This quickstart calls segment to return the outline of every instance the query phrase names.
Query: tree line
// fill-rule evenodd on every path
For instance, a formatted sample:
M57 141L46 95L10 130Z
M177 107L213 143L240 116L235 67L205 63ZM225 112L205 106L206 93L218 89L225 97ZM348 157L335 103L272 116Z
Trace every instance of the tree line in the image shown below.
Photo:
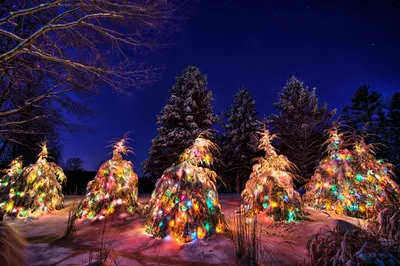
M266 126L272 133L277 134L278 138L274 145L297 166L296 174L304 179L310 178L318 164L324 155L323 145L327 138L325 131L333 126L337 114L342 124L352 128L356 134L364 134L369 142L382 143L377 155L396 165L400 165L400 156L398 152L400 148L400 93L394 93L389 103L384 105L382 96L379 92L371 90L368 85L363 85L356 90L353 97L339 115L336 110L329 110L328 105L319 103L316 89L310 89L295 77L291 77L278 95L278 101L274 103L275 112L266 118L260 118L256 110L256 102L246 88L240 88L233 98L233 102L229 109L218 116L213 113L212 106L212 93L207 87L207 78L196 66L189 66L177 75L175 84L170 91L171 96L157 117L158 135L152 140L148 158L143 163L143 174L148 178L154 181L161 176L163 171L174 163L186 147L190 146L196 137L205 129L215 133L210 137L219 144L221 151L217 158L216 170L222 177L229 191L242 191L252 169L252 159L261 155L257 148L259 137L257 132ZM220 124L223 130L219 133L212 129L216 122Z
M38 151L38 144L47 138L50 152L55 162L60 162L62 145L59 134L60 130L72 132L89 129L83 125L72 121L91 114L88 103L107 86L119 93L128 93L129 89L147 85L158 78L161 66L146 65L137 55L150 52L168 42L168 36L177 29L178 22L187 16L194 1L162 0L145 1L125 0L37 0L15 1L5 0L0 7L0 165L5 167L11 159L22 154L26 162L33 162ZM279 101L275 103L276 113L265 119L260 119L255 109L255 101L244 87L234 96L234 102L228 111L218 116L212 112L212 93L207 88L207 78L195 67L190 67L177 77L175 86L171 90L171 97L158 117L158 136L153 139L148 159L143 163L143 173L153 180L161 176L162 171L173 163L180 152L189 145L201 131L212 128L218 122L223 128L222 134L214 134L215 141L223 148L216 167L227 181L230 190L242 187L251 167L251 160L256 154L257 130L265 124L281 138L274 144L298 166L300 176L309 177L321 155L320 145L324 139L324 129L330 127L335 112L328 110L327 105L319 105L315 90L310 90L295 78L290 79L279 96ZM365 85L357 90L348 107L343 110L343 120L358 132L369 132L369 140L385 144L377 154L395 164L399 164L399 93L394 94L389 104L384 103L380 94Z

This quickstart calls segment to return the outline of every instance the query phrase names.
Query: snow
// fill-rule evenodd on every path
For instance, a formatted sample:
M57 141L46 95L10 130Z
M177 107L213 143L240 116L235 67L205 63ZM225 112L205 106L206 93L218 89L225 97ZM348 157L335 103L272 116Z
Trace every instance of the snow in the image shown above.
M117 214L115 218L96 222L78 221L76 233L69 237L63 237L68 218L68 212L72 205L77 203L83 196L66 196L64 209L47 214L26 223L21 219L11 219L7 217L5 220L25 237L29 243L26 247L29 265L82 265L89 262L90 251L94 248L94 253L99 243L103 225L106 221L104 244L112 247L111 258L115 258L120 265L234 265L233 245L227 233L216 234L202 241L197 241L187 244L179 243L170 237L160 240L146 234L143 226L144 218L138 215ZM307 255L305 248L308 238L325 226L344 225L363 225L361 220L337 215L307 208L306 211L310 214L306 221L294 223L273 223L267 217L258 219L263 225L263 234L262 239L265 245L272 252L271 259L280 261L283 265L296 265L304 260ZM224 214L230 224L241 202L240 196L229 194L220 194L219 198ZM151 195L139 195L139 201L143 204L147 204Z

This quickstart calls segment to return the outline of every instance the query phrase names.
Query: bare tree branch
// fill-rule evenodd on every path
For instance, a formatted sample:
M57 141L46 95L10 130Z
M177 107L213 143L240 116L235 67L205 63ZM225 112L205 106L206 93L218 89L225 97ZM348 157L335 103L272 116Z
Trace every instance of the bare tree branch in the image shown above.
M32 0L19 1L5 0L0 9L0 139L16 143L24 143L19 136L41 132L34 125L39 123L49 130L52 124L72 129L77 129L62 116L64 111L80 116L90 113L87 106L84 102L92 95L97 94L100 88L109 87L117 92L128 93L131 88L138 88L154 81L158 76L162 67L145 65L137 56L144 52L150 51L162 44L168 43L165 38L173 31L190 1L166 0ZM56 109L61 107L62 113Z
M48 2L40 5L25 9L19 10L15 12L10 12L10 15L7 16L1 19L0 20L0 25L9 22L13 19L19 16L22 16L30 14L31 15L34 13L50 8L63 2L63 0L52 0Z

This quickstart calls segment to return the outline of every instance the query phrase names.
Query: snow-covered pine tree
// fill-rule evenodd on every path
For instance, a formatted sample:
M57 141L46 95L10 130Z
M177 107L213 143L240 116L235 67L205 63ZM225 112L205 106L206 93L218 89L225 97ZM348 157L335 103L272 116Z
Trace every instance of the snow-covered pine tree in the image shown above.
M227 225L219 203L216 185L217 175L214 171L210 169L215 160L213 155L218 151L218 147L212 141L202 138L210 132L205 132L195 140L193 145L184 151L175 165L165 170L163 174L158 180L147 208L146 231L154 236L161 239L170 233L176 239L185 243L204 238L216 232L220 232L226 229Z
M10 162L9 167L6 171L6 175L2 177L0 177L0 210L2 206L2 202L6 200L8 196L7 189L11 184L15 182L16 178L18 178L21 173L23 169L23 167L22 156L20 156Z
M321 162L314 175L306 185L306 189L305 202L317 209L333 211L339 214L362 218L370 218L376 216L382 210L387 207L392 208L399 204L400 196L400 186L392 179L393 175L391 170L392 165L381 160L376 159L374 151L374 144L366 144L363 136L356 136L355 133L349 136L343 133L339 133L338 127L333 127L329 132L327 155ZM355 139L353 150L348 150L344 147L350 147L349 138Z
M365 140L365 136L357 136L355 141L353 154L355 159L355 167L356 172L354 186L354 190L358 190L360 192L356 194L356 198L349 198L349 203L351 202L356 207L357 215L353 216L367 218L378 215L377 214L386 207L399 209L400 203L400 186L394 180L393 165L381 159L377 159L375 154L376 144L371 143L367 144Z
M160 178L164 170L169 167L178 160L179 156L187 147L191 146L196 138L202 131L211 129L213 123L217 121L217 117L213 114L211 102L212 100L212 92L207 89L207 77L201 73L197 67L190 66L183 70L182 75L177 75L175 84L170 91L171 96L157 118L158 130L158 135L151 141L152 145L149 151L150 157L143 162L143 173L151 179L155 181L156 179Z
M344 204L345 199L342 193L346 193L349 194L349 187L354 178L355 174L353 153L346 148L350 146L348 139L347 132L340 132L339 129L340 124L335 124L328 132L328 138L326 142L326 156L319 164L313 175L305 186L306 192L304 199L305 203L317 209L331 211L335 211L339 214L346 214L346 211L352 210L352 203L347 206Z
M259 142L258 149L265 151L265 156L256 158L257 164L253 165L253 170L248 181L247 181L245 190L242 193L243 203L241 207L245 214L251 217L263 213L268 214L274 221L293 221L298 219L303 215L302 206L299 193L293 189L293 183L294 175L289 172L294 166L285 156L279 155L271 143L275 136L270 134L268 130L260 132L261 137Z
M126 134L122 139L110 142L113 150L111 159L104 162L100 167L94 179L88 183L85 197L78 206L76 213L76 217L89 219L100 220L119 211L127 211L131 213L137 212L139 208L138 195L138 177L134 171L133 166L131 162L123 159L122 155L126 155L134 151L128 145L129 140Z
M322 156L321 145L325 142L326 138L324 133L326 129L330 128L335 111L328 111L328 107L326 103L320 106L316 94L316 88L310 91L303 83L293 76L287 82L284 88L279 94L279 101L273 104L278 112L270 116L268 120L268 124L271 128L272 132L279 135L279 150L292 162L296 165L299 170L299 174L304 178L311 177Z
M52 162L48 162L49 155L47 149L46 142L42 142L42 149L38 156L36 163L25 167L21 173L12 184L8 187L6 192L8 195L6 202L1 202L0 205L3 206L3 211L5 215L10 215L22 217L33 216L38 216L45 213L63 208L64 195L62 193L62 183L66 181L66 177L61 167Z
M240 88L238 92L234 96L234 101L230 109L225 113L223 113L224 120L222 122L222 126L225 131L221 139L222 153L224 165L223 178L228 187L228 189L232 191L236 187L238 194L242 190L252 170L252 166L251 159L257 157L259 135L257 133L263 125L257 116L257 112L255 109L255 101L249 92L244 88Z

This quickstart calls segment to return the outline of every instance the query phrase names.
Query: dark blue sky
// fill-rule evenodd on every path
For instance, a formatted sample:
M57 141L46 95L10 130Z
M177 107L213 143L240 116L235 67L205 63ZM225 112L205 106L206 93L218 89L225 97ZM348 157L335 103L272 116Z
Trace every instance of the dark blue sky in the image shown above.
M208 88L214 92L214 111L218 114L230 106L234 94L240 86L245 86L256 100L260 118L274 112L273 104L277 99L278 93L291 75L295 75L311 88L315 86L321 103L327 102L330 109L336 108L340 110L349 102L355 90L364 83L370 84L372 89L380 91L386 98L400 89L400 8L399 1L383 0L334 0L307 1L297 0L201 0L194 9L191 17L182 23L182 31L173 36L175 44L150 57L150 61L165 64L167 68L159 82L136 92L130 97L113 94L108 90L94 100L93 106L98 115L88 123L95 128L96 132L85 132L72 135L64 134L64 146L63 157L64 161L71 157L81 157L85 163L84 167L89 170L95 170L101 161L109 158L110 149L104 148L110 139L122 136L124 132L131 131L132 144L136 155L129 156L139 173L141 169L141 162L146 159L151 139L157 135L156 116L169 98L169 90L174 83L175 75L188 65L197 65L208 77Z

